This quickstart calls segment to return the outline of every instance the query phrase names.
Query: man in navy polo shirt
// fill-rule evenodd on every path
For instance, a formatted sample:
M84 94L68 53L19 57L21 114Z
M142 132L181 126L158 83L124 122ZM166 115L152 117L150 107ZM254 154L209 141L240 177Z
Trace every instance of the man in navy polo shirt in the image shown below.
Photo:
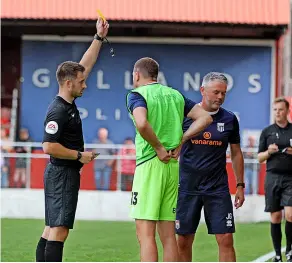
M235 114L221 107L224 101L227 89L228 82L226 77L222 73L211 72L204 77L201 89L202 98L201 107L208 112L213 118L213 123L209 126L199 135L186 142L182 147L180 158L180 180L178 202L177 206L176 231L178 235L179 260L185 262L192 261L192 246L197 228L200 220L202 207L204 207L204 214L209 234L215 234L219 249L219 262L236 261L235 251L233 245L233 234L235 231L232 202L228 184L228 178L226 168L226 151L229 143L230 144L231 156L233 167L237 182L237 189L234 206L238 208L242 206L244 201L244 164L242 152L240 146L239 124ZM186 118L183 125L184 132L191 125L192 121Z

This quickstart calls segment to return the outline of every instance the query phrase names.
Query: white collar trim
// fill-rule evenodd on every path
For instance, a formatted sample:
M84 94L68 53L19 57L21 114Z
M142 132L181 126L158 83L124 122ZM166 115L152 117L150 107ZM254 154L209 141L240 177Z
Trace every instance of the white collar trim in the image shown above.
M213 112L209 112L208 111L209 115L214 115L218 113L220 109L220 107L217 111ZM199 105L202 106L202 102L200 102Z

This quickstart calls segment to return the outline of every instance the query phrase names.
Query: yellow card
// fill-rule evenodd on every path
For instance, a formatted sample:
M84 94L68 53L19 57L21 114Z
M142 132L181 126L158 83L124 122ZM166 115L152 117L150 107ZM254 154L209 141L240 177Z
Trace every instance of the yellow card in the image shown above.
M100 10L97 10L97 12L99 16L103 21L105 24L106 20L104 16Z

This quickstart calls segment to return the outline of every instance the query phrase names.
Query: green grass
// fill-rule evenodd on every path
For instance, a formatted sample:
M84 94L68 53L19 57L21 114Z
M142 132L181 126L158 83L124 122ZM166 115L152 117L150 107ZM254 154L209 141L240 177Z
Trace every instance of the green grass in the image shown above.
M64 254L63 261L78 262L119 261L129 262L139 261L139 249L136 238L135 231L135 225L131 222L114 222L92 221L76 221L74 228L71 232L64 248ZM2 261L21 262L31 262L35 261L35 248L43 229L43 220L3 219L1 221L1 241L2 245L1 249ZM272 251L272 244L269 235L269 223L257 223L255 224L236 224L237 230L235 237L235 247L237 255L237 261L251 261L262 255ZM199 228L193 249L194 261L208 262L217 261L218 253L215 237L207 234L206 228L203 223ZM162 259L162 248L159 241L159 252L160 262Z

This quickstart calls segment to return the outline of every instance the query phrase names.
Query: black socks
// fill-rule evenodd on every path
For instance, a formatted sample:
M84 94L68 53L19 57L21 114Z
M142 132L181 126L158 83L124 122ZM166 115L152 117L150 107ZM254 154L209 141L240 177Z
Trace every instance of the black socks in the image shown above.
M41 237L37 245L36 252L36 262L45 262L45 251L47 240L42 237Z
M62 262L63 250L64 242L56 241L47 241L46 247L45 250L45 261L48 262Z
M281 227L281 223L277 224L275 224L271 223L271 235L275 251L277 256L281 256L281 244L282 236Z

